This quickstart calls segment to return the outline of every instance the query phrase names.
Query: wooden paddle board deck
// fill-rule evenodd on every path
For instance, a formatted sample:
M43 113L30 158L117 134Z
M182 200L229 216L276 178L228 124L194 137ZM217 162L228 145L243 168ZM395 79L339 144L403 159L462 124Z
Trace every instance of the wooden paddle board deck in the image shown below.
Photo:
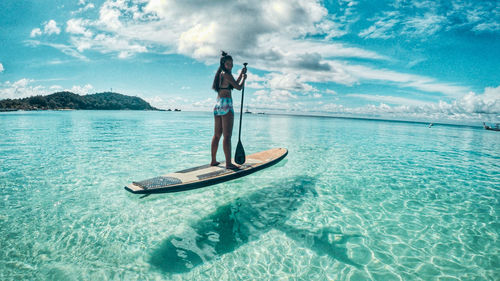
M133 193L141 194L175 192L204 187L242 177L273 165L277 163L287 156L288 150L284 148L275 148L246 156L246 162L237 169L225 169L225 163L222 163L217 166L210 166L209 164L180 171L149 179L129 184L125 189Z

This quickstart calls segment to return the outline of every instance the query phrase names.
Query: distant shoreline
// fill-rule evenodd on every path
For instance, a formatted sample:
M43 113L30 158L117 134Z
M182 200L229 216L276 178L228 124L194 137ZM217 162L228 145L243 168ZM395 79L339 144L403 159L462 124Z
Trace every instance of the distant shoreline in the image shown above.
M344 119L347 120L375 121L385 122L402 123L408 123L419 124L427 126L431 123L435 126L448 126L468 128L483 129L482 122L477 124L467 124L447 123L436 121L428 121L406 120L374 118L366 117L355 117L337 116L323 115L301 114L279 113L266 112L265 114L251 114L257 116L283 116L296 117L319 118ZM62 110L60 109L38 110L24 110L2 111L0 108L0 112L25 112L48 111L102 111L104 110L82 109L66 109ZM179 112L182 110L174 110L158 109L153 111L170 112ZM188 111L190 110L182 112L211 113L210 111ZM126 111L130 109L123 109L121 110L110 110L113 111ZM132 111L152 111L150 110L129 110ZM234 113L239 114L239 111Z
M479 128L483 129L482 122L481 125L463 124L446 123L438 122L434 122L418 121L410 120L388 119L384 119L365 117L350 117L340 116L318 115L292 114L281 113L266 113L266 115L271 115L299 117L309 117L324 118L341 119L352 120L375 121L385 122L404 123L412 123L416 124L429 125L429 123L433 123L433 126L447 126L462 127Z
M153 110L145 109L73 109L69 108L61 109L4 109L0 108L0 112L27 112L48 111L166 111L179 112L182 110L176 110L158 109L158 108Z
M18 99L6 99L0 100L0 112L10 112L20 110L30 111L43 110L145 110L164 111L161 109L155 108L141 98L123 95L118 93L108 92L99 93L87 95L80 95L69 92L59 92L45 96L35 96Z

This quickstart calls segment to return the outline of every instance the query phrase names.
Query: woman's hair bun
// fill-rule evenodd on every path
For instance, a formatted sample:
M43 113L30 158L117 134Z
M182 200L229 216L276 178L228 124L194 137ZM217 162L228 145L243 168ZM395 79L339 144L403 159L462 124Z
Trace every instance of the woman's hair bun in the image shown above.
M224 57L228 55L225 51L220 51L222 52L221 56L222 54L222 57Z

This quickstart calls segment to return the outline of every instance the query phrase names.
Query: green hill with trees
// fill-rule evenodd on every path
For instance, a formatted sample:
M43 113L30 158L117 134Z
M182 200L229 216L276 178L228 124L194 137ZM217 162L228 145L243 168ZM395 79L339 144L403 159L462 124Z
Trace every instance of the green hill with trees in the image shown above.
M142 99L138 97L133 97L111 92L106 92L87 95L79 95L67 91L63 92L59 92L45 96L35 96L19 99L8 99L0 100L0 111L29 110L61 110L65 109L86 110L159 110Z

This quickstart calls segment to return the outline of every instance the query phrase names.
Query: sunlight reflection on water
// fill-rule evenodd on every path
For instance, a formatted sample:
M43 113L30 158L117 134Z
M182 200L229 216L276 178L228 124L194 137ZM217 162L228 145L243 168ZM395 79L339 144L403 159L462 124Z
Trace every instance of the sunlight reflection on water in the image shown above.
M131 182L207 163L210 158L209 150L213 121L210 113L109 111L73 111L69 112L31 112L19 114L0 114L0 210L0 280L96 280L121 279L226 280L321 279L334 280L495 279L498 274L499 226L500 134L475 128L437 125L427 129L426 124L326 118L265 115L244 115L242 139L247 154L275 147L289 148L286 162L244 178L205 188L186 192L150 196L142 199L125 191L123 186Z

